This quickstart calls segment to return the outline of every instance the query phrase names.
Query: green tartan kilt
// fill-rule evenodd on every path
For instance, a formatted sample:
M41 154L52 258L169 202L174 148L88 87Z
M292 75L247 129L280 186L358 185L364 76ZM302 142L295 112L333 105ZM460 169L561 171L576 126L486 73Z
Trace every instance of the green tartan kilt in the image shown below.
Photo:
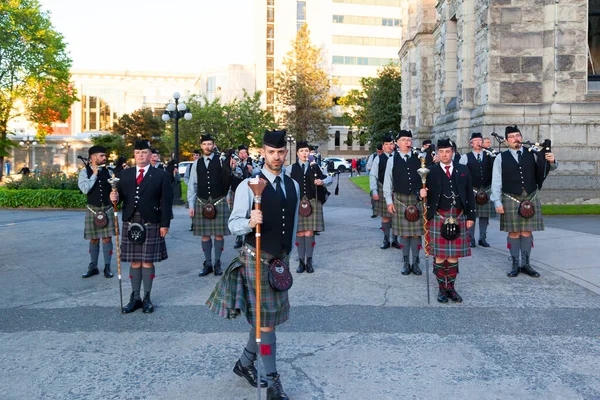
M398 193L394 193L394 204L396 212L392 219L392 230L394 235L407 236L422 236L424 233L423 205L422 201L417 203L414 195L406 195ZM421 217L417 221L413 222L408 221L405 217L404 214L406 208L404 205L408 206L411 205L416 205Z
M532 202L535 210L534 216L528 219L521 217L518 213L519 203L503 195L503 200L502 200L504 211L500 219L500 230L507 232L538 231L545 230L542 213L541 202L538 195L535 198ZM527 195L525 191L519 196L510 195L514 198L520 201L525 200L529 200L534 195Z
M483 217L492 218L496 217L496 213L494 204L490 199L486 204L482 205L476 203L476 213L477 217ZM485 188L485 190L488 195L488 200L491 195L491 187ZM479 189L474 188L474 194L475 196Z
M254 248L246 244L239 256L235 258L225 271L223 277L217 284L206 302L207 306L214 312L223 317L234 319L242 313L246 316L248 323L252 325L256 325L256 259L245 249L247 248L254 252ZM261 263L261 327L273 327L283 323L288 320L290 306L287 292L278 292L272 289L268 282L266 263ZM262 252L261 259L273 259L272 255ZM282 260L289 265L289 254Z
M311 199L310 203L312 207L312 213L307 217L302 216L298 213L297 222L297 232L310 231L316 231L321 232L325 231L324 224L323 205L316 199ZM306 196L303 198L306 199Z
M108 219L108 223L106 227L102 228L97 227L94 223L94 214L88 209L86 209L85 219L84 226L84 238L88 240L106 238L111 237L115 235L114 214L113 205L109 206L99 207L88 205L90 208L96 212L101 211L105 211L106 215Z
M382 184L378 182L378 190L379 200L372 200L374 205L374 213L383 218L390 218L394 217L387 211L387 207L383 192L383 186Z
M222 198L219 203L215 205L216 213L216 218L211 220L204 218L202 211L203 204L196 200L194 205L193 230L193 235L196 236L222 236L231 235L228 226L228 221L230 214L230 210L226 198Z

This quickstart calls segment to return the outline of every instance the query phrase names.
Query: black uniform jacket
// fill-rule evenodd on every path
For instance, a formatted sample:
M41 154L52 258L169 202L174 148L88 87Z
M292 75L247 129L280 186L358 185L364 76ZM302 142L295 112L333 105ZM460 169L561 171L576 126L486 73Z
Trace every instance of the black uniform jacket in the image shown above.
M453 165L453 174L454 174L459 196L464 208L463 212L466 216L468 220L476 220L476 205L474 197L473 187L469 169L465 166L455 162ZM428 189L427 198L427 219L432 220L438 207L442 193L442 178L447 179L445 172L439 164L435 164L429 168L431 172L427 175L426 184Z
M149 165L148 170L138 189L136 182L136 167L126 169L121 172L121 179L119 183L119 201L123 203L122 212L122 217L123 221L129 221L137 208L144 222L153 223L160 223L160 227L170 227L173 197L172 187L169 176L165 171L154 168Z

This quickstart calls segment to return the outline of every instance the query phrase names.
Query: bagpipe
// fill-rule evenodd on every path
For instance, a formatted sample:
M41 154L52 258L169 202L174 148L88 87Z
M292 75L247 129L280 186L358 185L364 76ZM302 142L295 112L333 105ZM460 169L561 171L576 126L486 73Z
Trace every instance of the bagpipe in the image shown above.
M492 148L481 147L482 151L483 151L491 157L494 158L499 154L500 154L499 151L496 150Z
M538 153L544 155L547 153L551 152L551 140L549 139L545 139L541 144L538 142L533 143L529 141L525 141L521 142L521 143L525 149L526 149L530 152Z

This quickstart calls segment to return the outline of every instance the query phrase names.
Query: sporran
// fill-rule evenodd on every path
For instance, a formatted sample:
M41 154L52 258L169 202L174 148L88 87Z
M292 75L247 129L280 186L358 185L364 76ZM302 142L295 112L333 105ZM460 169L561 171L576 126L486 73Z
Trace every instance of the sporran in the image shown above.
M268 278L269 284L272 288L274 290L278 292L284 292L290 289L293 283L293 278L290 272L289 267L283 260L277 258L268 263Z
M146 238L146 231L143 225L142 225L138 223L129 223L128 235L128 239L133 243L137 244L141 244L145 242Z
M309 200L305 199L300 200L299 209L299 214L303 217L307 217L311 215L313 210Z

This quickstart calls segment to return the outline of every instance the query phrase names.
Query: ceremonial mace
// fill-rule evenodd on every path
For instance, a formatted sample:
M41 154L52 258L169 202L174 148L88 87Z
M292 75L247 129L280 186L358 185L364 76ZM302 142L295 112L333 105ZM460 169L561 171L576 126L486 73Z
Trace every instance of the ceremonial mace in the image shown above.
M256 296L256 341L258 350L257 359L257 399L261 400L261 372L259 354L261 354L261 313L261 242L261 235L260 230L261 224L257 224L255 233L256 243ZM261 210L261 204L262 194L268 183L266 180L257 177L255 178L249 179L249 186L254 195L255 210Z
M119 237L119 227L117 206L117 202L114 200L113 204L116 239L117 263L118 277L120 297L121 311L123 313L123 296L122 287L121 264L121 251ZM112 188L113 193L118 191L117 185L118 186L120 179L114 176L110 179L108 181Z
M423 199L423 211L424 209L423 217L424 237L425 247L424 245L425 259L426 278L427 286L427 296L428 304L430 304L430 298L429 269L428 265L429 249L429 242L427 224L427 204L426 199ZM422 188L426 190L426 178L430 170L425 166L426 159L420 156L421 166L417 171L421 178L422 182Z

